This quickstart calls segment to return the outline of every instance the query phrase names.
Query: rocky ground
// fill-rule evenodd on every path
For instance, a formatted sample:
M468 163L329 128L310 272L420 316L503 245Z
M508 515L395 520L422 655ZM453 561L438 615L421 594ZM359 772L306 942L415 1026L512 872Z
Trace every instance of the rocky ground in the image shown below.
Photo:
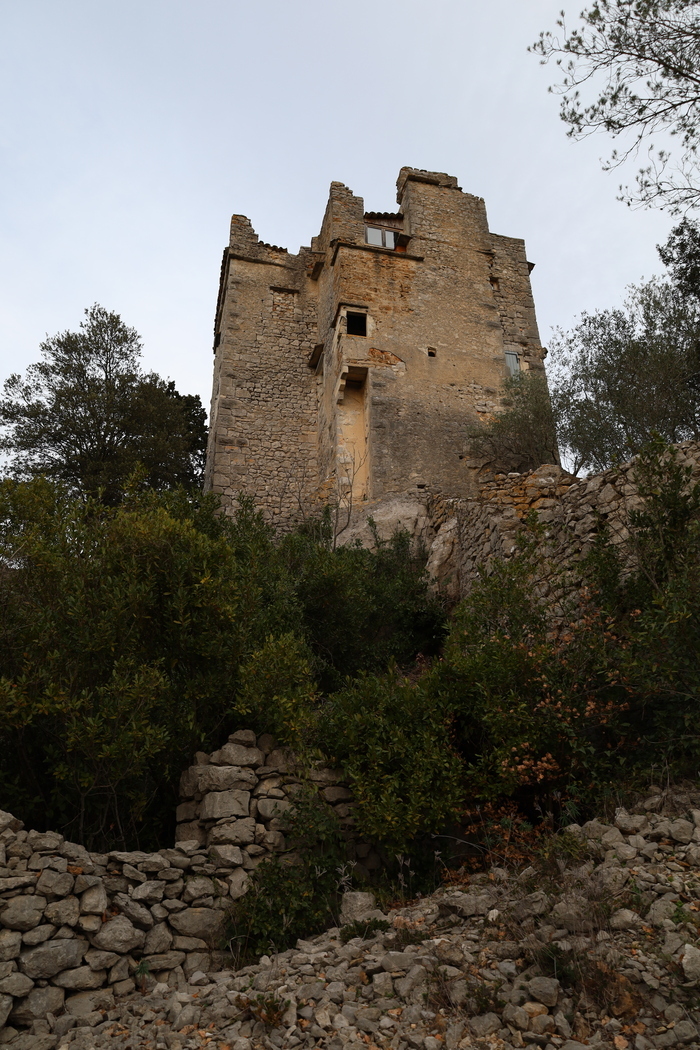
M500 1050L531 1045L556 1050L700 1047L700 901L700 812L694 798L665 793L642 801L634 814L618 809L613 825L593 821L571 828L550 847L548 859L515 874L495 866L381 916L367 894L349 894L344 899L342 920L360 922L351 930L337 927L242 969L209 974L172 971L168 985L143 977L144 990L117 999L106 990L83 993L79 1009L32 1023L31 1031L0 1030L0 1046L16 1050L119 1048L246 1050L323 1047L332 1050L453 1050L471 1047Z

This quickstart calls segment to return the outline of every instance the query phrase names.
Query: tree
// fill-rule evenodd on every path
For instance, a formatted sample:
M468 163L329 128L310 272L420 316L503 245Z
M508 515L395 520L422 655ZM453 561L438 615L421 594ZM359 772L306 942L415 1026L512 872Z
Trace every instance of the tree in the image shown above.
M639 170L635 189L621 187L623 199L629 204L656 205L677 213L700 204L700 176L697 152L700 136L700 4L695 0L597 0L580 14L581 25L569 32L562 13L557 25L563 31L563 38L544 31L531 50L546 62L554 57L563 74L561 82L550 89L563 95L559 114L576 140L601 130L627 142L620 150L615 149L603 167L610 171L637 153L643 143L649 142L649 163ZM674 153L666 145L670 136Z
M141 342L135 330L125 325L119 315L96 304L87 311L78 332L67 331L47 338L40 347L44 359L28 368L25 378L15 373L6 381L0 405L0 449L11 455L11 473L24 479L41 475L66 483L74 492L101 494L104 502L115 503L122 497L126 480L139 468L145 485L160 490L180 483L192 487L199 483L204 463L206 432L204 411L197 396L179 394L174 385L151 373L145 374L140 370Z
M487 425L473 429L469 434L470 450L473 455L486 461L492 468L507 471L523 471L538 468L541 464L559 462L555 422L546 377L542 371L520 373L506 380L503 400L504 410Z
M665 245L656 247L663 264L668 267L671 279L680 294L689 298L700 299L700 227L697 223L685 217L682 222L672 230Z
M700 438L700 302L683 296L671 282L655 279L639 286L632 286L622 308L582 314L580 321L570 332L558 332L549 344L554 368L549 372L560 445L575 474L583 469L601 472L617 462L630 459L657 435L671 443Z

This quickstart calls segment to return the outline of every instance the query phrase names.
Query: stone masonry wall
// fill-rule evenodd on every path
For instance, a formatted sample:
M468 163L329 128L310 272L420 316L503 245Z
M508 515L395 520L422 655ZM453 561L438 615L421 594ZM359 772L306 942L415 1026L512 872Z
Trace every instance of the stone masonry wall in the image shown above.
M621 546L629 539L629 513L642 505L635 481L635 460L602 473L585 478L576 478L557 466L545 465L529 473L491 476L483 480L478 498L459 500L435 498L428 509L435 534L430 550L428 569L454 599L468 595L482 565L488 571L495 558L510 559L517 550L516 540L528 515L533 511L545 530L539 544L539 560L542 570L537 586L540 594L550 598L575 589L582 584L582 571L579 566L604 527L613 545ZM688 442L678 446L679 464L692 467L692 481L700 481L700 444ZM625 556L632 558L633 554L628 549Z
M497 413L508 368L543 369L544 352L538 334L524 241L491 233L483 199L462 191L453 175L403 167L397 183L399 212L365 212L364 200L334 181L320 233L296 254L260 242L247 218L235 214L223 263L215 324L215 363L205 487L221 495L224 512L234 511L238 492L247 493L273 524L287 528L317 504L351 504L432 487L457 498L474 495L478 467L469 454L467 430ZM371 243L370 231L391 235L387 246Z
M91 852L54 832L25 831L20 820L0 810L0 1032L6 1023L22 1029L50 1015L53 1032L59 1034L75 1023L91 1025L114 1005L114 998L135 990L138 966L175 990L194 973L220 970L229 957L222 949L222 930L227 907L246 892L250 873L267 856L287 850L281 819L301 785L288 753L274 747L274 740L244 730L236 733L213 755L197 754L197 764L184 771L175 847L152 852L130 851ZM352 796L339 770L316 769L309 778L323 800L335 809L348 840L348 855L364 874L380 863L370 846L353 838Z

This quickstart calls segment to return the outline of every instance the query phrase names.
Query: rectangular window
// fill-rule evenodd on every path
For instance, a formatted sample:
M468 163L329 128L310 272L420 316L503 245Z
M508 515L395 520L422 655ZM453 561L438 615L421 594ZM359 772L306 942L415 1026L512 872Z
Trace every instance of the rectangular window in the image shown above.
M393 230L376 227L366 226L366 243L375 246L384 247L390 249L396 249L396 232Z
M348 335L366 336L367 332L367 315L363 313L348 311L346 317L346 330Z
M514 376L520 373L520 366L519 355L514 352L510 352L506 351L505 354L506 367L510 376Z

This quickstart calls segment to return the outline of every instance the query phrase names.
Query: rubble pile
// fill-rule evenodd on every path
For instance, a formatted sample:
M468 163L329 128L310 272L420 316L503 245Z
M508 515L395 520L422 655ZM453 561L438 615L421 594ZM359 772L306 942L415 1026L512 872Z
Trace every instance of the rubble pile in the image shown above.
M242 969L202 951L199 969L192 954L160 973L143 964L143 945L134 947L118 962L131 984L92 987L64 976L103 972L111 962L108 945L86 946L95 934L59 937L54 923L50 940L42 940L41 923L19 930L7 923L8 903L0 912L0 995L11 995L15 1004L0 1035L0 1046L16 1050L93 1049L184 1050L207 1046L215 1050L279 1050L320 1047L330 1050L458 1050L469 1047L498 1050L527 1046L556 1050L700 1047L700 946L698 940L700 869L700 808L678 813L678 800L661 793L646 800L634 813L618 809L613 825L594 821L572 826L556 840L550 863L513 874L497 866L382 914L369 893L345 893L338 926ZM42 966L36 947L62 943L67 956L59 979ZM207 959L225 968L207 973Z

